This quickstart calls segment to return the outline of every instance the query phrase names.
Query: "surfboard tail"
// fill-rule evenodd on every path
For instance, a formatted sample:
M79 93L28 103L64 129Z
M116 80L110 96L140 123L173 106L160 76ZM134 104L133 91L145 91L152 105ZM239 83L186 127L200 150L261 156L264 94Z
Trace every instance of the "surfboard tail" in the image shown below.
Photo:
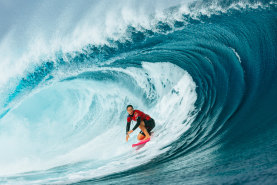
M132 147L138 146L142 144L146 143L151 140L150 139L150 138L146 140L143 140L135 144L132 144Z

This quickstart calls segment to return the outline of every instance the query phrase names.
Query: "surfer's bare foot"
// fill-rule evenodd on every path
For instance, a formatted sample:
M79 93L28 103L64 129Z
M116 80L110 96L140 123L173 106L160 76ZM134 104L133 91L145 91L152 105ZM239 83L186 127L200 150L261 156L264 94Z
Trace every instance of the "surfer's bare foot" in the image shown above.
M146 137L142 140L146 140L150 138L150 136L144 136Z

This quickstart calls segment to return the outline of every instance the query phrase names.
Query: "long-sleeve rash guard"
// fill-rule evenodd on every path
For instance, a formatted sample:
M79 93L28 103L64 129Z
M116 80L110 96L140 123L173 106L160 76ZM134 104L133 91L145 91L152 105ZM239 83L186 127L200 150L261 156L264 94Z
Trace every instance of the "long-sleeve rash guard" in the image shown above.
M132 120L137 121L136 125L134 126L132 130L134 131L140 124L141 120L150 120L151 118L150 116L146 114L141 111L137 110L134 110L133 113L133 115L128 115L127 120L126 130L126 134L128 133L130 128L130 124Z

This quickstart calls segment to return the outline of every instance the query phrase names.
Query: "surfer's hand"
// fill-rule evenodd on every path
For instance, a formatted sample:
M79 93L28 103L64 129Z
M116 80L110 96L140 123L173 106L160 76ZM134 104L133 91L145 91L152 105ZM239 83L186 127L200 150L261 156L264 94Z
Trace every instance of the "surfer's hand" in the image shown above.
M128 133L126 136L126 141L128 141L129 135Z
M128 135L132 133L133 131L134 130L130 130L128 133Z

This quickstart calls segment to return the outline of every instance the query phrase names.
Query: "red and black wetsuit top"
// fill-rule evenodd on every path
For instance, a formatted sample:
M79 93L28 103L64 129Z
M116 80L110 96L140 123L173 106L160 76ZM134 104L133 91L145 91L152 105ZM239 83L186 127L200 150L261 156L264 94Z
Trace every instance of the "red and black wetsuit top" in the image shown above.
M141 111L137 110L134 110L133 113L133 115L128 115L127 119L126 134L127 134L130 128L130 124L132 120L137 121L136 125L134 126L132 130L134 131L140 124L141 120L150 120L151 118L150 116L146 114Z

